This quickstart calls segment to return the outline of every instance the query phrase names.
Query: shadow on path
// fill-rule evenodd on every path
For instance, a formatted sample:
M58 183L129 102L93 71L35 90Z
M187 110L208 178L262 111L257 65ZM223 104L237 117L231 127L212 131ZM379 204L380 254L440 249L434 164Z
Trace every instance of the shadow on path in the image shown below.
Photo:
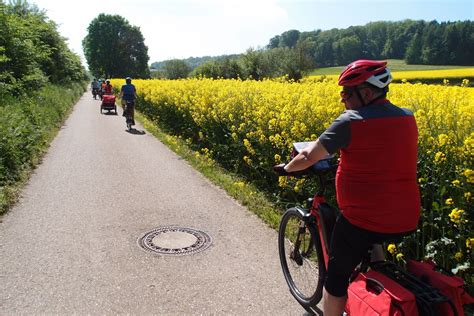
M102 115L108 115L117 116L118 114L117 112L109 111L105 112L101 112Z

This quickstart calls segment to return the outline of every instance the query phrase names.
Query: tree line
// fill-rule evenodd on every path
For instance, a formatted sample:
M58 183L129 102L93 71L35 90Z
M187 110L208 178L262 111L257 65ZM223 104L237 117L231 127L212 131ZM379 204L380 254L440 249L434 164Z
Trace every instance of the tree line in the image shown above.
M2 0L0 1L0 94L7 94L18 95L26 91L31 91L42 87L49 83L62 84L84 81L87 77L85 68L82 66L80 58L68 48L64 38L58 32L56 23L48 19L45 12L23 0L11 1L7 4Z
M325 31L318 30L307 32L301 32L297 30L290 30L271 38L267 46L261 49L249 49L241 55L216 58L204 62L196 67L192 67L187 60L171 60L160 63L161 67L152 76L174 79L192 76L199 76L217 78L250 78L258 80L263 78L285 76L297 80L301 78L305 72L317 68L346 65L355 59L404 59L407 64L448 65L474 65L474 23L470 21L446 22L405 20L398 22L374 22L361 26L354 26L344 29L333 29Z
M290 30L272 38L267 46L268 50L280 47L294 48L303 45L317 67L327 67L347 64L357 58L380 59L403 59L409 64L444 65L474 65L474 22L470 21L446 22L439 23L435 21L428 22L422 21L405 20L398 22L374 22L361 26L354 26L344 29L334 29L326 31L319 30L308 32L300 32L296 30Z

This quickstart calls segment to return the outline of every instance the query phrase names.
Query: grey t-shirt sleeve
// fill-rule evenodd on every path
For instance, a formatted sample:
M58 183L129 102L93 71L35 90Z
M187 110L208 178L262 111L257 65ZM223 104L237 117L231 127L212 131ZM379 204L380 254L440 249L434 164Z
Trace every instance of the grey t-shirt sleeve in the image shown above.
M335 119L328 129L319 137L319 140L329 154L333 154L337 152L340 148L344 148L348 146L350 142L350 123L352 114L351 111L346 111L336 119Z

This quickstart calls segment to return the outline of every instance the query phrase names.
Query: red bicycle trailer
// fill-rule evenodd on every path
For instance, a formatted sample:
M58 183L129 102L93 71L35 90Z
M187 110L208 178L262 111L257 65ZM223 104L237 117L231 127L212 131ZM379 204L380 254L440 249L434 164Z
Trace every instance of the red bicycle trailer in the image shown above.
M115 99L116 99L115 95L103 95L103 97L100 108L100 112L102 115L103 111L103 110L107 110L109 112L112 110L114 110L115 114L117 114L117 107L115 103Z

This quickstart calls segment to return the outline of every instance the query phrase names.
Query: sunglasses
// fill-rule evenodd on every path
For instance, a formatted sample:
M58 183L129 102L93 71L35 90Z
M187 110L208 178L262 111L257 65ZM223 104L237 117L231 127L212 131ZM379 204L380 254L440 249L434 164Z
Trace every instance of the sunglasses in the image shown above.
M354 88L348 87L344 87L340 93L341 98L345 99L349 99L352 96L356 89Z
M362 89L367 88L369 87L365 86L361 85L362 86L352 87L343 87L343 88L340 92L340 96L345 100L349 99L353 95L356 90L360 91Z

